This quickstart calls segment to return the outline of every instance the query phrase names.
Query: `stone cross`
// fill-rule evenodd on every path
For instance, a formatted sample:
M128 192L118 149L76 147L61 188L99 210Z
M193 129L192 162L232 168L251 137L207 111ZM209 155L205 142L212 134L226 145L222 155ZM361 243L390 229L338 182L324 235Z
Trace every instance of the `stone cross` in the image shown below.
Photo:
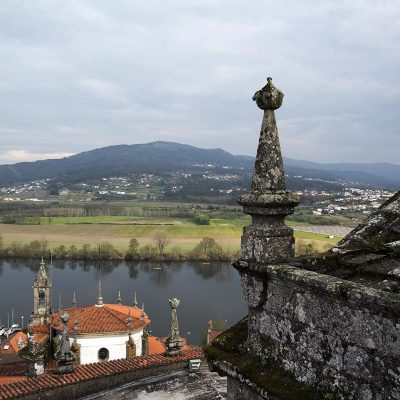
M166 355L170 356L174 356L178 355L182 352L183 342L180 337L179 330L177 314L177 309L181 301L175 298L173 298L168 300L171 308L171 314L170 333L166 341Z

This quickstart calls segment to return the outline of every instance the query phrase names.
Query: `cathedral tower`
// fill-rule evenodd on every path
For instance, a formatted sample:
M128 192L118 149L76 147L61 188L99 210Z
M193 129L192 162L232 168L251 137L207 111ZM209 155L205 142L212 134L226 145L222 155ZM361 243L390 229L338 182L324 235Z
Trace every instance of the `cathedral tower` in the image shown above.
M31 316L31 325L45 325L51 323L51 290L52 284L50 280L47 275L46 268L45 264L42 257L42 259L38 273L32 286L33 290L33 313Z

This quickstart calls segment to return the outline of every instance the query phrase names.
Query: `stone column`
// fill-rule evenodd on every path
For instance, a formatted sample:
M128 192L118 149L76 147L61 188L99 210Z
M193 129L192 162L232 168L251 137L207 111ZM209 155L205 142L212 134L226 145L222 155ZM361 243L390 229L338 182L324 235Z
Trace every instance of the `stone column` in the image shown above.
M166 341L166 356L173 356L178 355L182 352L183 342L180 337L179 330L177 314L177 309L181 301L173 297L173 299L169 299L169 303L171 308L171 314L170 333Z
M234 265L241 272L243 290L249 308L248 323L249 329L248 348L257 353L260 347L259 328L259 310L266 298L266 291L267 279L257 272L257 265L274 264L288 261L294 257L294 238L292 228L285 226L284 218L294 212L294 208L298 203L298 198L286 190L286 184L277 126L274 111L282 105L283 93L272 84L272 78L267 78L267 84L252 97L258 107L264 111L254 171L250 191L239 197L238 203L243 206L243 211L251 216L252 224L244 228L241 240L241 258Z

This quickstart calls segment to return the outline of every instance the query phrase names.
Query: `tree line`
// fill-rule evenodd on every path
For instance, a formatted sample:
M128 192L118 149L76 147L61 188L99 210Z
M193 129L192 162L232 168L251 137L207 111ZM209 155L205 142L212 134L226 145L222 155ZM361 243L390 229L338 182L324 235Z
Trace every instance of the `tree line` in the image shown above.
M43 257L57 259L84 260L122 260L173 261L195 260L200 261L223 261L230 260L239 256L238 252L232 252L224 250L220 244L213 238L205 237L189 252L185 252L178 246L168 247L170 240L168 236L162 232L154 234L153 243L149 244L145 244L141 246L136 238L130 238L128 249L125 251L118 250L111 242L105 242L94 245L87 243L77 246L73 244L69 246L61 245L51 248L47 240L35 240L28 243L12 242L6 247L0 234L0 257L6 257L31 258L38 258Z

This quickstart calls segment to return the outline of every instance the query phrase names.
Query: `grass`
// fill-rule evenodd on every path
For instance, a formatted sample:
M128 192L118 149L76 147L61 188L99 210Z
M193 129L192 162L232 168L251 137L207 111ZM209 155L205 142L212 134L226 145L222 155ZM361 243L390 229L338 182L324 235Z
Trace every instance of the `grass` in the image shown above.
M95 217L41 217L41 225L15 225L0 224L0 233L6 246L14 241L22 243L26 243L35 240L47 240L52 248L56 247L62 244L66 246L88 243L94 245L107 241L113 244L118 250L125 251L131 238L136 237L141 245L154 244L154 235L159 232L165 232L168 236L170 241L168 248L179 246L183 252L189 252L202 238L207 236L215 239L220 243L224 250L237 251L240 247L240 239L243 226L250 224L250 218L245 216L241 218L216 218L211 220L210 225L197 225L189 218L145 217L117 216L97 216ZM315 250L322 252L339 241L338 237L331 239L322 234L295 231L295 237L303 243L312 243Z

